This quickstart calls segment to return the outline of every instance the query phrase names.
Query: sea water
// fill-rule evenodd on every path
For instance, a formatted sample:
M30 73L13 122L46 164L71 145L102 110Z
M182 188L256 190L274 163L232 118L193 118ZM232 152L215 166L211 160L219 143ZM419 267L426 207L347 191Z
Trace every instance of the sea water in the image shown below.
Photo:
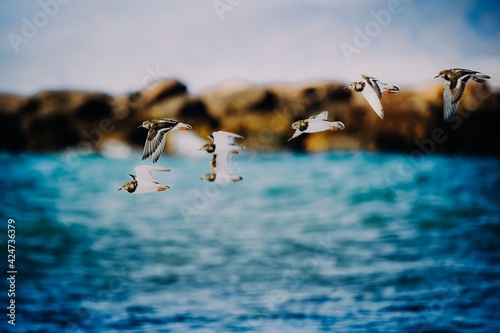
M359 153L336 153L309 155L244 153L233 157L233 167L245 179L237 183L219 185L200 180L203 174L210 172L209 160L163 155L157 164L172 169L167 173L156 173L158 181L172 186L168 191L139 195L117 191L137 164L151 164L136 153L127 159L110 159L94 155L0 155L0 206L2 274L7 275L8 219L15 220L15 297L8 297L9 280L1 284L1 330L16 332L497 332L500 327L500 159L438 156L421 157L402 155ZM8 323L8 303L15 298L15 326Z

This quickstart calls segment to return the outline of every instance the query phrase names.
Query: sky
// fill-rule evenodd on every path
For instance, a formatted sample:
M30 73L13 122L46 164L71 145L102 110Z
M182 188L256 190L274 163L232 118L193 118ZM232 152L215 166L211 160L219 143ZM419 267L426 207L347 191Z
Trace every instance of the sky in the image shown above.
M143 88L155 80L166 78L178 79L187 85L190 92L197 94L229 79L241 78L252 84L293 83L318 80L328 80L346 83L359 80L361 72L404 88L417 88L440 83L435 77L441 69L457 67L472 69L492 76L491 85L500 88L500 2L496 0L462 0L450 1L420 0L176 0L127 0L41 0L37 1L0 1L0 92L29 95L42 90L70 89L120 94Z

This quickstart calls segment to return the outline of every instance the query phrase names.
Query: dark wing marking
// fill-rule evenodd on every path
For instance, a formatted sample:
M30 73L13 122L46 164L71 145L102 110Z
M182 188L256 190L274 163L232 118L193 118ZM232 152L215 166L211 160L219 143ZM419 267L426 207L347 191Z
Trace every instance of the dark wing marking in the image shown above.
M165 133L166 132L158 131L157 130L153 128L149 130L143 152L143 156L142 158L143 160L152 155L158 149L161 144L162 140L164 139Z
M214 173L216 172L216 168L217 162L216 164L217 156L216 154L213 154L210 162L210 165L212 169L212 172Z
M375 92L380 100L381 98L382 100L382 94L379 86L376 79L374 80L372 80L368 81L370 86Z
M452 79L448 82L445 83L445 89L443 94L444 100L444 119L446 120L450 118L456 110L458 106L460 100L464 92L467 83L474 74L473 73L468 73L457 79Z
M143 160L150 156L154 150L154 149L151 148L152 142L156 136L157 134L157 130L154 128L149 128L147 136L146 141L144 146L142 160Z
M472 74L466 74L458 79L454 79L450 81L450 87L451 99L452 103L458 103L463 94L466 85L472 76Z
M165 132L160 131L155 140L152 141L152 145L151 148L153 149L152 154L152 159L153 163L156 163L163 152L165 147L166 141L166 139Z
M362 74L363 80L364 78L369 85L374 91L377 95L380 100L382 98L382 94L377 82L378 80L372 77L367 76Z
M163 129L171 129L178 124L178 121L172 119L166 118L161 118L163 119L158 119L158 126L162 128Z
M459 77L469 74L474 74L479 73L479 72L471 70L459 68L455 68L451 70L455 73L453 74L458 74Z

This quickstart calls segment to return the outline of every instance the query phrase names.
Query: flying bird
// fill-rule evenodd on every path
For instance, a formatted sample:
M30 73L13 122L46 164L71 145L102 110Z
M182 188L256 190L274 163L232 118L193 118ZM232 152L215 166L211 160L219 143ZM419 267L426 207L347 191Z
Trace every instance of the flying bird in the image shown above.
M446 120L450 118L456 110L465 89L467 82L471 79L479 83L485 83L486 79L490 79L490 76L482 74L479 72L466 69L455 68L451 69L443 70L434 78L438 78L440 77L446 80L444 94L443 92L444 104L444 119Z
M207 137L212 141L204 145L200 150L205 150L209 153L215 153L217 154L223 152L229 152L233 154L238 154L240 150L244 149L244 148L236 144L236 139L240 139L244 138L240 135L229 132L223 131L216 131Z
M123 185L117 191L124 190L130 193L136 194L140 194L159 191L165 191L166 189L170 189L170 186L161 184L159 184L152 174L152 171L159 171L166 172L171 170L163 167L146 165L139 165L134 168L136 175L128 174L133 180Z
M345 126L342 122L338 121L334 122L327 121L328 115L328 111L324 111L317 115L312 116L307 119L297 121L292 124L291 128L296 130L292 137L287 141L289 141L303 133L314 133L328 130L335 131L344 130Z
M392 94L400 91L399 87L395 85L389 85L385 83L380 82L378 79L361 74L363 81L353 82L343 89L350 89L357 92L361 92L372 108L376 112L378 116L382 119L384 118L384 111L380 101L382 98L382 93Z
M159 119L145 120L138 128L142 127L148 129L148 132L143 152L142 161L152 155L153 164L157 162L165 147L166 139L166 133L172 130L192 130L192 127L190 125L182 123L172 119L164 118Z

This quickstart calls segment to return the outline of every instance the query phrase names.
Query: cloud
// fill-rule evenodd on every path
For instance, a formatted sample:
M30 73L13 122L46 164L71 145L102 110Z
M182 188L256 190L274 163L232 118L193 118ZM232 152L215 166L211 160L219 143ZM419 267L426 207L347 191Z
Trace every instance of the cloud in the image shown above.
M28 44L20 46L20 53L14 53L6 36L11 30L20 34L23 16L30 18L41 8L37 2L0 4L0 16L9 18L0 22L0 61L3 70L0 79L0 90L27 94L46 89L72 89L103 90L112 93L122 93L140 86L149 79L151 71L157 69L164 75L178 78L187 83L191 91L198 92L227 78L239 76L255 83L296 81L315 78L337 80L345 82L357 80L361 72L402 85L415 86L430 79L441 69L457 66L480 70L494 77L493 83L499 86L500 73L497 65L500 55L498 20L498 6L488 2L486 6L477 6L474 1L457 1L423 2L401 0L402 13L392 15L389 25L380 28L380 32L348 62L342 53L340 42L354 44L355 28L365 29L367 23L374 20L372 13L387 9L389 1L337 1L317 0L305 2L297 0L257 1L242 1L224 14L222 22L211 1L172 1L124 2L116 1L92 1L83 2L71 1L59 8L59 13L48 22Z

